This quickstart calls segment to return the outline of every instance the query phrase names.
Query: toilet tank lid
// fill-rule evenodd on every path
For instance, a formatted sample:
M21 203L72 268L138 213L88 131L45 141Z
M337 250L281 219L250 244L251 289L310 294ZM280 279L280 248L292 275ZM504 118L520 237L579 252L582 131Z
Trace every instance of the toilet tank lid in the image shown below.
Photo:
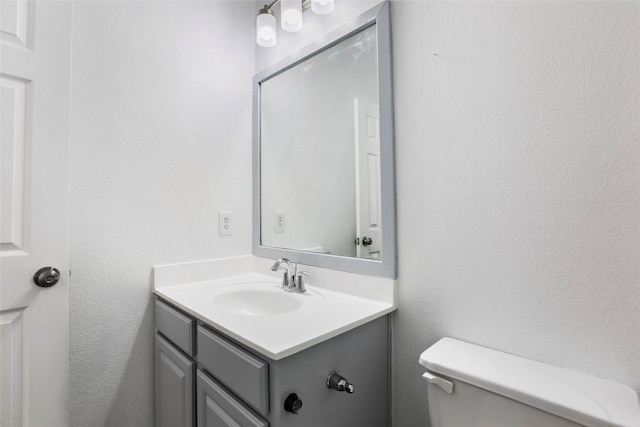
M637 392L628 386L582 373L568 370L450 338L443 338L422 353L419 362L430 371L495 393L589 427L611 426L640 427L640 398Z

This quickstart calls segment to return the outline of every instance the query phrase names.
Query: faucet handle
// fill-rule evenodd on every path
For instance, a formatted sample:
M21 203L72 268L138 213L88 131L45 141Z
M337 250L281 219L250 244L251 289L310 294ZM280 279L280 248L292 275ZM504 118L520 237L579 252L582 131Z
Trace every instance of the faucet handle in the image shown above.
M296 277L297 291L301 293L306 292L306 288L304 283L303 276L308 276L311 274L307 271L301 271L297 272Z

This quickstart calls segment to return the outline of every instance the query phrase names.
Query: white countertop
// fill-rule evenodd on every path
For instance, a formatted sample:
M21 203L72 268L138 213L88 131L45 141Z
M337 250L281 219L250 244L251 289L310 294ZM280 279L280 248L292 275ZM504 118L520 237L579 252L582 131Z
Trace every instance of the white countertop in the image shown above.
M155 288L155 294L175 305L191 315L250 348L273 360L279 360L350 330L391 312L395 309L393 304L334 291L321 287L307 286L308 292L304 294L286 293L302 303L301 308L288 313L263 316L247 315L216 309L213 302L214 295L220 294L222 287L247 283L254 283L268 290L286 292L279 289L281 282L270 276L257 273L248 273L228 277Z

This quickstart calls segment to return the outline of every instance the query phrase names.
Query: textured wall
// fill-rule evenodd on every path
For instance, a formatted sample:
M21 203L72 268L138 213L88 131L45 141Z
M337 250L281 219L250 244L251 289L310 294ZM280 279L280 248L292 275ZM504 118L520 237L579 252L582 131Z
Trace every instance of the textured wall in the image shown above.
M599 2L399 2L392 3L398 196L399 300L394 325L393 379L394 427L427 426L426 386L420 377L419 353L441 337L449 336L625 383L640 390L640 138L640 4Z
M251 2L218 1L214 2L91 2L74 2L74 12L71 111L71 150L70 267L72 271L70 303L70 402L71 423L75 426L151 426L153 421L153 320L150 273L152 265L250 253L251 165L251 77L254 71L253 42L255 11ZM219 238L217 232L217 211L234 212L234 236Z

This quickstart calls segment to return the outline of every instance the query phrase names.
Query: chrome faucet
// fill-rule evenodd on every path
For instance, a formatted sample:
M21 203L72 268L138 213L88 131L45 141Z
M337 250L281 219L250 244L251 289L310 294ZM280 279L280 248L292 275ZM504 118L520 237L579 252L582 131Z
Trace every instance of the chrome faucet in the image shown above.
M303 275L309 275L309 273L305 271L297 271L298 264L293 262L286 258L280 258L272 265L271 270L276 271L283 270L283 274L282 289L290 292L301 293L307 292L304 284Z
M297 265L296 265L286 258L279 258L271 267L271 271L277 271L281 270L284 272L282 284L282 289L289 289L291 285L292 280L291 279L291 275L293 272L294 278L297 269Z

